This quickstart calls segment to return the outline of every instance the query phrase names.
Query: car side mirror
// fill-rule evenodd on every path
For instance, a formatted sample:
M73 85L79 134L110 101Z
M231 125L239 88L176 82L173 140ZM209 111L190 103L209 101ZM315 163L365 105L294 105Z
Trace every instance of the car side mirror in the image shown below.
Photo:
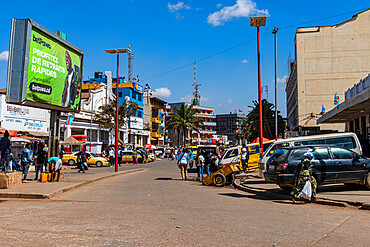
M353 162L360 162L360 156L357 154L353 154L352 156Z

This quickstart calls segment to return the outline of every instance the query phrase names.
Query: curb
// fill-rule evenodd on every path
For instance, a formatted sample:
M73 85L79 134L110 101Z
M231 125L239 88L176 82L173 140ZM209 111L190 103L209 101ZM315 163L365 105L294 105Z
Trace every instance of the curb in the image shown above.
M60 189L49 194L43 194L21 193L0 193L0 198L12 198L33 199L49 199L56 196L60 195L68 191L70 191L84 186L95 182L101 181L101 180L114 177L127 174L139 172L146 170L145 168L137 168L139 169L134 169L117 173L110 174L106 176L100 177L93 179L81 182L79 182L74 185L64 188Z
M233 184L235 188L236 188L243 191L265 197L273 199L284 199L289 200L292 198L288 195L280 194L275 193L271 191L267 191L264 189L257 188L253 188L246 186L241 185L239 180L235 180ZM333 200L325 198L320 197L319 200L312 202L313 203L324 205L340 207L347 207L352 206L365 210L370 210L370 204L368 204L357 202L346 201L338 200Z

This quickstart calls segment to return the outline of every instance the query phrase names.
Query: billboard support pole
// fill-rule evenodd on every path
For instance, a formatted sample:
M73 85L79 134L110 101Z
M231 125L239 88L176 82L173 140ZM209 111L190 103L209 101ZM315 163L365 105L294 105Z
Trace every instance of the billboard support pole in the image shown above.
M50 126L49 145L48 153L49 153L48 157L58 157L59 145L60 127L61 111L53 110L51 110L50 115Z
M115 172L118 172L118 146L119 130L118 132L119 124L119 120L118 116L119 112L119 53L117 53L117 72L116 91L116 117L115 122L116 120L115 135Z

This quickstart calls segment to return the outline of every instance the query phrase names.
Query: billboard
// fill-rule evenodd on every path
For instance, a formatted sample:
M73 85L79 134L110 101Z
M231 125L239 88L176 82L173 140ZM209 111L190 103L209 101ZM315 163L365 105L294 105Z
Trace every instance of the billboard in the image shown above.
M78 112L80 108L80 103L82 79L82 74L83 52L71 44L29 19L12 19L12 26L8 70L7 95L7 102L44 108L70 112L71 111Z

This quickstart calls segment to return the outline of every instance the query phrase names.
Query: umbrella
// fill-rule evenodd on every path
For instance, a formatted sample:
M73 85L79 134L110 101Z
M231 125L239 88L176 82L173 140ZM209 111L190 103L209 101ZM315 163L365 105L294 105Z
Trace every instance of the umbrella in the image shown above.
M260 138L258 137L251 143L259 143L260 142ZM271 141L269 139L265 138L263 138L263 142Z
M153 149L158 149L155 145L149 144L147 144L142 147L146 148Z

